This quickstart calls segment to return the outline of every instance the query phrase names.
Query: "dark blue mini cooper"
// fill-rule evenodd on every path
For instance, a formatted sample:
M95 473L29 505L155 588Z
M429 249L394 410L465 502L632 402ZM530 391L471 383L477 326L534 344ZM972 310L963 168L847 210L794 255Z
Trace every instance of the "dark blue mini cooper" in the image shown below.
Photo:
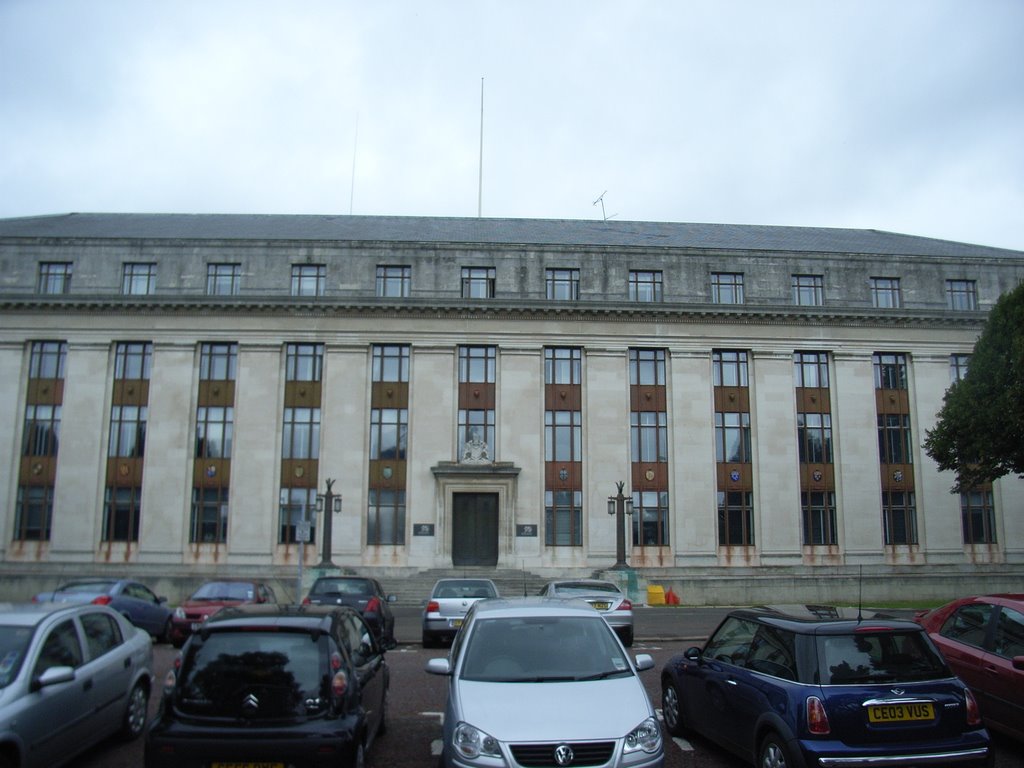
M694 647L668 661L662 671L663 719L669 731L678 736L693 731L712 740L760 768L800 768L840 766L990 766L994 758L975 700L964 684L954 676L921 627L913 622L890 619L843 617L842 610L819 605L735 610L726 617L702 648Z

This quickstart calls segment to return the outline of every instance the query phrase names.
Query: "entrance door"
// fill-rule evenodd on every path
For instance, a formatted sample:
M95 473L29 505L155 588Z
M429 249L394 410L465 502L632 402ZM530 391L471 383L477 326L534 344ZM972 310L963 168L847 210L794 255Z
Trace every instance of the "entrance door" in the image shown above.
M452 560L454 566L496 566L498 558L498 493L453 493L453 519Z

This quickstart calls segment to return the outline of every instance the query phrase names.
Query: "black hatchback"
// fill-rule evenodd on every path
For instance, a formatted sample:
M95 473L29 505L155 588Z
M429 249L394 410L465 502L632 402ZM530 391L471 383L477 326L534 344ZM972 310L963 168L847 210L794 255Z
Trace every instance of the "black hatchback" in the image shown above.
M866 620L860 612L821 606L786 606L782 608L741 609L730 612L704 645L671 658L662 670L662 707L665 726L676 736L692 730L713 740L760 768L803 768L807 766L932 766L973 768L992 765L993 755L974 697L964 684L954 676L921 627L913 622L875 617Z
M389 671L380 642L356 610L337 606L247 605L222 609L189 639L166 682L160 710L147 732L145 768L207 768L212 765L257 766L264 768L319 768L363 765L374 738L386 731Z

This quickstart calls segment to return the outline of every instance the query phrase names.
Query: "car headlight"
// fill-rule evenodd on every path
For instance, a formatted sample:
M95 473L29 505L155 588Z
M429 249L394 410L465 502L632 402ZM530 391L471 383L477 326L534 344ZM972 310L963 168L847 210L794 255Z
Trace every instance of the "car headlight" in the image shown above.
M648 718L630 732L625 739L624 752L627 753L639 750L649 753L656 753L661 747L662 739L660 726L656 718Z
M467 723L461 722L455 727L453 735L453 747L463 758L474 759L482 755L501 758L501 753L498 742L495 738Z
M177 607L174 612L174 617L178 619L185 619L186 617L185 610L181 607Z

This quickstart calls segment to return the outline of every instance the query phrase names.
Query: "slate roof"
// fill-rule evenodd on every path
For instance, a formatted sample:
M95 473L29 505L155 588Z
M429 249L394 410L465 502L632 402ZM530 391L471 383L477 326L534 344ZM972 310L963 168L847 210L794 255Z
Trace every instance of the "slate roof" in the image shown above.
M1024 252L874 230L785 226L576 220L325 215L72 213L41 216L0 219L0 238L32 238L188 240L333 241L458 244L478 244L664 248L944 257L1023 258Z

